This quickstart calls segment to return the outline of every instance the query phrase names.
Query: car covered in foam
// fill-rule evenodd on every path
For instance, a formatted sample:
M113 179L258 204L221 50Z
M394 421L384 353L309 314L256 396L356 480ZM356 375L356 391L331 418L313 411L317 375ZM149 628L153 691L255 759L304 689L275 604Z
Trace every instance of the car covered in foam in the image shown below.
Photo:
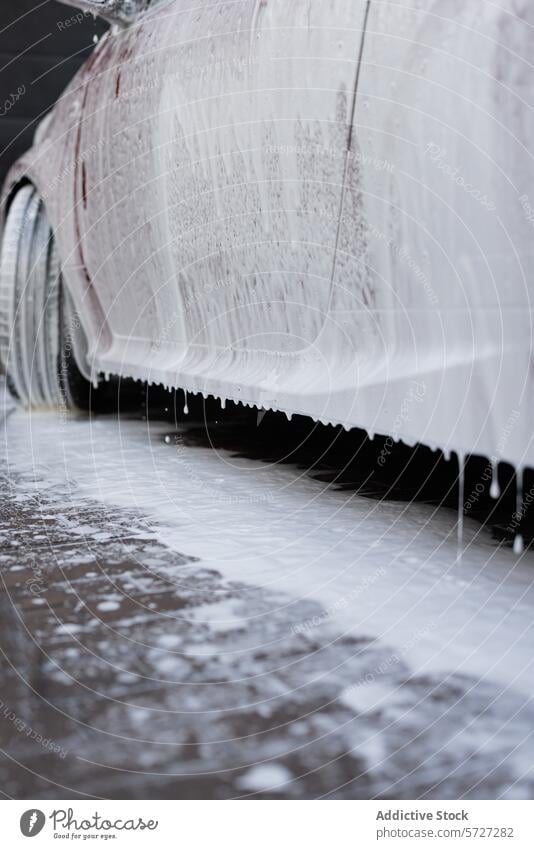
M75 403L86 386L116 375L352 427L434 447L532 465L533 376L532 363L532 247L534 243L534 72L531 61L534 8L531 0L405 0L400 4L377 0L151 0L80 0L76 5L106 14L113 24L39 129L33 147L12 169L4 187L0 306L0 351L14 393L27 405Z

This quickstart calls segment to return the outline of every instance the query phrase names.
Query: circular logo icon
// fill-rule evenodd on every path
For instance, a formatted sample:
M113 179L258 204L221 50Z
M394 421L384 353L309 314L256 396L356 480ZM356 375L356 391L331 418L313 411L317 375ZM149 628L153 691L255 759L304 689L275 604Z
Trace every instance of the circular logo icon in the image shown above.
M37 809L30 809L23 813L20 820L20 828L23 835L27 837L33 837L40 833L44 826L46 818L44 813Z

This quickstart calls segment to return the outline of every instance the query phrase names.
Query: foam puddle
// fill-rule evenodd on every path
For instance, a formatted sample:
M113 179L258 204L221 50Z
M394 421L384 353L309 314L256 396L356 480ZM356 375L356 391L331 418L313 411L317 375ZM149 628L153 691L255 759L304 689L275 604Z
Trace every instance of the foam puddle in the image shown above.
M458 520L453 511L435 510L424 505L369 501L353 493L327 491L301 471L287 466L261 464L210 448L190 447L178 439L167 445L163 437L169 426L132 421L60 419L54 415L17 412L7 420L2 448L8 468L26 476L30 489L32 468L46 471L48 485L68 480L73 492L113 505L138 509L154 523L154 531L164 545L197 557L229 578L320 601L323 612L318 622L293 624L321 641L340 633L379 638L420 672L463 672L531 692L534 577L530 553L518 559L508 550L495 548L484 530L467 519L462 532L462 559L458 561Z

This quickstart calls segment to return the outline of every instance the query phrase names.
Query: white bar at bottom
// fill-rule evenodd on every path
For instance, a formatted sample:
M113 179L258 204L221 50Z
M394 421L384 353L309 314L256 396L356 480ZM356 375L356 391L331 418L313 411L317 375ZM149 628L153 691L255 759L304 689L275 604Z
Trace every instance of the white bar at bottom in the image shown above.
M373 846L398 849L424 847L493 847L531 849L534 845L534 803L529 801L420 802L372 801L158 801L146 800L124 801L4 801L2 811L2 845L6 847L28 846L30 838L35 837L35 848L61 845L184 847L188 849L279 849L362 849Z

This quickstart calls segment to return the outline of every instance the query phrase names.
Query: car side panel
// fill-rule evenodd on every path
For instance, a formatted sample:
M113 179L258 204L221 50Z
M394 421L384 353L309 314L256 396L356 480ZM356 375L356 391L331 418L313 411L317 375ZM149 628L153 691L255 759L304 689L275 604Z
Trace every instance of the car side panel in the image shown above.
M90 84L84 108L82 148L97 148L83 166L82 205L82 239L91 277L103 304L111 334L110 347L99 346L97 358L147 365L155 371L187 368L187 358L206 357L206 370L211 370L214 357L262 352L293 355L312 345L326 319L353 97L366 5L364 0L328 0L320 5L309 0L258 2L237 3L164 3L129 31L116 36L107 65Z
M460 0L407 0L402 4L376 0L370 7L335 267L333 295L328 320L318 344L328 361L336 361L339 381L358 385L357 399L350 413L348 395L344 414L375 431L458 451L510 458L519 463L532 454L532 295L533 225L526 215L528 198L534 198L532 140L534 136L534 75L528 47L534 22L533 5L525 0L465 3ZM341 327L345 343L339 345Z

